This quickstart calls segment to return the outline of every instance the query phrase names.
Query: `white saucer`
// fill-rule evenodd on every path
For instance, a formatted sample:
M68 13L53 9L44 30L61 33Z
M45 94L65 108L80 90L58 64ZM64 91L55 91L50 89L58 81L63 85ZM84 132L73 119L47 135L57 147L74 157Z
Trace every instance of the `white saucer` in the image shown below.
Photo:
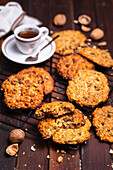
M55 43L54 41L44 49L41 51L38 57L38 60L36 61L32 61L26 62L25 59L31 55L26 55L21 53L18 49L16 45L15 39L14 35L12 35L10 36L4 40L3 44L2 45L2 51L3 53L8 59L17 63L24 64L35 64L40 63L48 59L54 54L56 46L55 47ZM50 41L52 40L52 38L48 36L47 37L40 46L32 55L33 56L35 56L39 50L40 49L44 46Z

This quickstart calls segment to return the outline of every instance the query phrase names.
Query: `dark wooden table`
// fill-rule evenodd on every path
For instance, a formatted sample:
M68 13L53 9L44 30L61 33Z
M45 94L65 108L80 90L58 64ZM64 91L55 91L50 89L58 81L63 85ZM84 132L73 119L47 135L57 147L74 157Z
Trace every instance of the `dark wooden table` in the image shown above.
M3 97L0 92L0 121L4 121L0 123L0 170L33 170L40 169L47 170L45 169L56 170L60 169L65 170L77 170L81 169L86 170L111 170L113 166L113 160L111 155L109 151L112 146L108 143L102 142L99 139L95 134L95 131L93 127L91 129L91 137L86 144L80 145L78 149L74 150L75 146L73 149L53 143L51 140L43 140L36 129L38 121L33 118L29 118L18 112L12 111L5 106L3 102ZM49 0L19 0L16 2L19 2L27 13L27 14L35 17L42 21L44 26L48 27L51 31L58 31L68 29L73 29L77 30L80 29L80 25L74 24L73 21L77 19L79 15L83 14L87 14L93 19L90 25L91 29L98 27L104 30L105 36L102 40L107 42L107 48L113 55L113 0ZM65 94L66 82L59 79L56 73L56 68L55 64L60 56L55 55L45 63L34 65L38 67L43 67L52 74L55 80L55 88L51 95L49 95L44 99L48 102L61 99L62 100L67 100ZM26 137L23 142L19 147L19 151L17 156L11 157L6 155L5 151L6 147L10 144L8 140L9 132L17 126L21 125L22 129L26 129L32 130L33 134L35 131L37 135L33 135L26 132ZM1 52L0 55L0 83L9 75L16 73L21 70L30 66L26 65L23 65L15 63L7 59ZM53 20L54 16L59 13L64 13L67 18L66 24L62 27L55 27L53 24ZM113 98L113 92L111 91L108 101L104 104L112 104ZM59 155L64 157L63 163L59 163L56 161ZM1 0L0 5L4 5L10 1L6 0ZM91 115L91 111L83 110L86 115L90 117ZM33 144L35 144L36 151L34 152L30 149ZM60 152L62 149L66 151L65 155ZM30 109L29 111L23 111L26 115L30 113ZM24 119L30 124L26 123L21 124ZM1 46L4 39L0 39L0 46ZM84 33L89 38L90 33ZM109 73L109 71L103 70L105 73ZM50 159L47 159L47 155L50 155ZM11 33L4 37L7 38ZM16 118L11 118L10 116L14 116ZM32 110L32 117L34 113ZM108 77L111 79L113 77Z

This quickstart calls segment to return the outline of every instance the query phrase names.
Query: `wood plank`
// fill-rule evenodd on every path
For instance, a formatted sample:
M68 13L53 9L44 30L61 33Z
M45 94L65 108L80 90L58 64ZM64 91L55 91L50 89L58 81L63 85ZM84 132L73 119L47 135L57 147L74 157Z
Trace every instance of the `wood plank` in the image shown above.
M59 31L69 29L74 29L74 25L73 22L74 18L73 13L73 1L71 0L66 1L66 2L63 0L55 0L53 1L51 0L50 4L51 8L51 15L50 26L50 30L57 31ZM54 143L48 146L50 146L50 160L49 169L51 170L55 169L53 170L63 169L61 170L70 169L79 169L79 149L75 151L67 148L64 148L64 146L61 146L57 144ZM67 99L66 95L65 94L66 86L56 80L55 85L55 92L52 92L52 96L56 97L56 99L52 98L52 101L58 100L56 101L62 100L66 101ZM61 13L62 13L66 15L67 19L67 21L65 25L61 27L56 27L53 23L54 15ZM53 55L57 58L52 57L52 62L55 62L51 65L55 68L56 68L56 64L54 64L58 62L58 59L55 59L62 57L59 55ZM63 163L58 163L57 160L59 156L62 156L63 158ZM53 74L53 76L55 79L58 75L55 69L52 69L52 73L56 72L56 74ZM66 152L66 154L62 154L60 151L62 150L65 150ZM57 151L58 149L59 151L59 153L57 153ZM61 95L59 94L57 93L61 93ZM61 81L63 82L62 78Z
M96 169L94 170L101 169L111 169L111 157L109 153L110 145L106 143L100 141L99 138L97 138L95 134L95 130L93 128L91 131L91 137L86 145L82 145L81 150L81 151L82 169L86 170L87 169ZM101 1L102 2L97 1L96 5L95 2L87 0L88 1L80 1L82 2L78 4L80 5L77 5L77 1L73 1L75 2L75 6L73 7L76 7L74 11L75 11L75 18L78 18L78 16L85 13L85 14L89 15L92 19L92 21L90 25L92 29L93 29L97 27L103 28L101 26L102 21L103 22L105 22L104 19L106 17L102 17L104 16L106 12L102 10L104 8L100 5L98 5L104 3ZM88 38L90 36L90 32L85 34ZM100 17L101 15L101 20L98 21L98 20ZM78 24L77 28L80 28ZM106 27L108 27L107 24ZM101 6L101 8L99 7ZM98 7L98 11L97 9ZM100 26L99 24L100 22ZM91 113L90 114L91 116Z

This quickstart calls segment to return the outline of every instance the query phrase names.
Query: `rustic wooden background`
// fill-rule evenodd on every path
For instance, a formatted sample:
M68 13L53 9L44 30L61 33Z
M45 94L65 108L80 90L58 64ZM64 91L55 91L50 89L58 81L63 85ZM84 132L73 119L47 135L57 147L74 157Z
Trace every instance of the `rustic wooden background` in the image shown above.
M111 170L113 166L113 161L112 157L109 152L110 148L112 147L109 143L101 142L95 134L94 128L91 128L91 137L87 143L80 145L77 151L54 143L50 140L43 140L40 135L36 136L26 133L26 137L23 143L19 147L18 157L11 157L5 154L5 149L9 144L8 137L9 133L14 127L7 125L3 123L0 123L0 170L34 170L38 169L47 170L47 169L54 170L80 170L78 169L87 170ZM19 0L16 2L19 2L27 13L27 14L35 17L42 21L44 26L48 27L50 31L58 31L68 29L80 29L80 25L74 24L73 21L78 18L79 15L84 14L89 15L92 19L90 26L93 29L98 27L104 30L105 35L103 40L107 42L107 49L113 54L113 17L113 0ZM16 73L22 69L30 66L18 64L8 60L1 52L0 55L0 79L1 83L9 75ZM6 107L2 101L4 97L0 94L1 101L0 108L0 120L9 122L9 124L13 124L16 126L20 126L20 121L13 119L3 115L7 113L13 115L19 119L20 118L24 119L25 117L17 114ZM54 92L45 99L47 101L52 101L58 99L67 100L65 94L65 90L63 90L66 86L58 81L58 83L56 79ZM36 67L41 66L50 72L55 79L57 75L55 72L55 63L60 56L54 54L54 57L45 62L41 64L37 64ZM66 24L62 27L55 27L53 23L54 16L59 13L64 13L67 18ZM29 125L24 122L22 129L29 128L36 131L36 126L38 121L33 119L29 118L29 122L34 125ZM113 94L111 90L109 98L106 104L112 104L113 98ZM56 160L61 154L64 158L63 163L59 164ZM0 0L0 5L4 5L8 2L8 0ZM36 146L36 150L34 153L30 148L34 143ZM66 151L66 154L57 153L57 150L62 150L62 149ZM13 33L9 33L4 39L0 39L0 47L1 47L3 40ZM88 117L92 113L85 111L84 113L88 115ZM89 37L89 33L85 33L86 36ZM50 159L47 159L47 155L50 155ZM109 71L102 70L106 73Z

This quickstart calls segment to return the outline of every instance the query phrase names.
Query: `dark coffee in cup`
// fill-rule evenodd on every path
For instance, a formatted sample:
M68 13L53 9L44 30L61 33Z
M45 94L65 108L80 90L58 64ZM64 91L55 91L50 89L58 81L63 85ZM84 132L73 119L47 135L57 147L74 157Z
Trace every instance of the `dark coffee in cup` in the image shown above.
M28 29L30 30L25 30L20 32L18 35L19 37L24 38L33 38L37 36L38 34L38 32L34 30Z

